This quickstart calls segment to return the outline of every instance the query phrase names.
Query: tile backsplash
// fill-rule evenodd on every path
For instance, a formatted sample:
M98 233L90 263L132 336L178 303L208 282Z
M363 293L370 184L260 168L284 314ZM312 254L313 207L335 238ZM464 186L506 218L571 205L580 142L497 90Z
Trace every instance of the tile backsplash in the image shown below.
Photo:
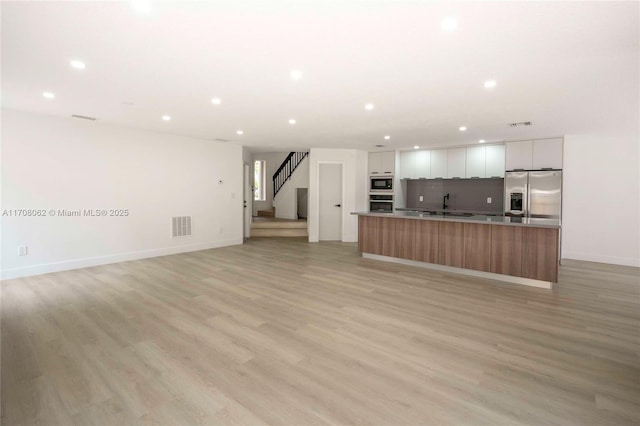
M447 201L448 209L457 210L469 210L473 211L503 213L504 179L492 178L490 179L424 179L403 181L402 186L406 185L406 207L420 209L442 209L443 196L449 193L451 197ZM492 203L487 203L488 196L492 199ZM420 202L420 196L424 198Z

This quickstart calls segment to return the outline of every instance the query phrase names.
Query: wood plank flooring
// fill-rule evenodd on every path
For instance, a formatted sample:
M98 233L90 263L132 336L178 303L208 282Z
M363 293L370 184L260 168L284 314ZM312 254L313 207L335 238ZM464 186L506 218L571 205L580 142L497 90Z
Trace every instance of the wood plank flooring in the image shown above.
M356 244L332 243L310 244L298 238L250 239L245 245L122 263L2 282L1 343L2 425L118 425L137 424L322 425L326 424L435 425L619 425L640 423L640 289L638 269L564 261L555 290L544 290L359 258Z

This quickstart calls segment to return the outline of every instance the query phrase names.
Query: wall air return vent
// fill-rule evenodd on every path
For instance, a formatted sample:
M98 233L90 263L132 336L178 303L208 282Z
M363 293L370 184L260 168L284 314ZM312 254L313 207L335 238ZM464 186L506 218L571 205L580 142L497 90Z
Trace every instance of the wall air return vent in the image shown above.
M532 126L532 122L528 121L524 121L526 122L519 122L509 123L508 126L511 127L517 127Z
M190 236L192 235L192 225L191 216L182 216L178 217L172 217L172 237L175 238Z
M86 116L80 115L72 115L73 118L83 119L85 120L96 121L97 119L98 118Z

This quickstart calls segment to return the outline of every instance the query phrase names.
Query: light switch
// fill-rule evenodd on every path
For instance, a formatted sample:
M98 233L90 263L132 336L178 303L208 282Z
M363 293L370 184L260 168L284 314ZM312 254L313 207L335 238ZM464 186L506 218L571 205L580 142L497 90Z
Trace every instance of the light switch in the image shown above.
M492 199L491 197L487 197L487 203L490 204L492 203Z
M423 200L423 196L419 196L419 201L422 202Z

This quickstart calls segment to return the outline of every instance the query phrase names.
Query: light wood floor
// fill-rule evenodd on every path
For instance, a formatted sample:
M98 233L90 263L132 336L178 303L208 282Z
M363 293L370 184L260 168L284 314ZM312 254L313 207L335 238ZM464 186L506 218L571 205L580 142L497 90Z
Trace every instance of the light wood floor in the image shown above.
M637 269L572 262L561 267L559 284L554 291L500 283L359 258L355 244L330 243L308 244L302 239L251 239L244 245L6 281L2 283L2 425L113 425L142 424L319 425L324 424L609 425L640 424L640 295Z

